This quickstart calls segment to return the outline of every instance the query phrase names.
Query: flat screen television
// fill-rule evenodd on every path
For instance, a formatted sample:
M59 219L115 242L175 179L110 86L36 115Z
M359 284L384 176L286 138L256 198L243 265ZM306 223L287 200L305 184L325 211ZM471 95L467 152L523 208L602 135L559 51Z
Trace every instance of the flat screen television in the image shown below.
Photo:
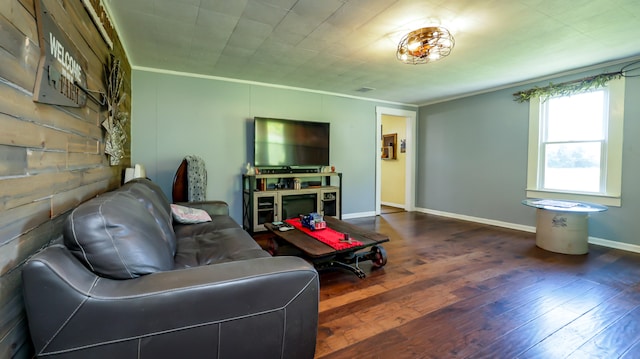
M329 123L256 117L254 117L254 167L300 167L325 166L329 165L329 136L330 132Z

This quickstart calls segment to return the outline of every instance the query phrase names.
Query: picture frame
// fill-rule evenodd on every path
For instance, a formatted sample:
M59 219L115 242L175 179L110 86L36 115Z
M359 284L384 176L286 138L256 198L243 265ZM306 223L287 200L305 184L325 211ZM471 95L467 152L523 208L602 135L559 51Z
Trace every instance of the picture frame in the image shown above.
M382 141L381 154L381 158L384 160L393 160L397 159L397 132L392 134L387 134L383 135Z

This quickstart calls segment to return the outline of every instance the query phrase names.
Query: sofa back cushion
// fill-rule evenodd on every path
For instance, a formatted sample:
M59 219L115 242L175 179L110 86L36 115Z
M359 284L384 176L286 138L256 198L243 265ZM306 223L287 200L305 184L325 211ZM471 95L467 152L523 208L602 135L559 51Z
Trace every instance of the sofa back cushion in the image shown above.
M128 182L118 190L132 194L138 201L142 203L151 214L162 231L162 237L170 246L172 255L176 253L177 242L173 227L173 222L171 205L162 191L155 183L147 179L141 178Z
M113 191L85 202L72 211L66 221L63 233L65 246L93 272L100 276L117 279L129 279L160 271L172 270L173 264L173 255L171 247L164 237L163 231L152 214L148 210L135 196L125 191Z

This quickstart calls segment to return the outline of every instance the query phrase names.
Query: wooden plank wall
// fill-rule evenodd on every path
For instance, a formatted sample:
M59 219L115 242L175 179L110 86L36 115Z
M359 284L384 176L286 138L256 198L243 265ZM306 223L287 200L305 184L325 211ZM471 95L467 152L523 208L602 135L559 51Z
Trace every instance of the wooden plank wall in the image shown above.
M71 108L34 103L32 98L40 52L34 0L0 0L0 358L28 358L33 356L23 304L21 285L21 266L33 254L49 244L60 240L62 226L69 211L78 204L96 195L119 186L124 167L130 166L130 143L127 143L126 156L120 166L110 166L104 151L104 130L100 127L106 113L102 107L89 100L85 108ZM104 67L111 52L121 59L126 78L125 89L129 99L124 110L130 113L130 66L117 35L108 27L114 46L112 51L102 38L80 0L45 0L53 16L88 62L87 75L88 89L105 92Z

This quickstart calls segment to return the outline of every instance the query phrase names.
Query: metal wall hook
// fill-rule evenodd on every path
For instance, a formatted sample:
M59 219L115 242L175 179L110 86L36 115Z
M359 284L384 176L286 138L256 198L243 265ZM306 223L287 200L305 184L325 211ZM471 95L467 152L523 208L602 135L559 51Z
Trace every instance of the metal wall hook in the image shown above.
M81 84L76 81L74 81L74 85L75 85L81 90L93 101L103 107L106 103L106 94L103 92L99 91L95 91L84 88ZM96 98L93 94L101 94L100 99Z

